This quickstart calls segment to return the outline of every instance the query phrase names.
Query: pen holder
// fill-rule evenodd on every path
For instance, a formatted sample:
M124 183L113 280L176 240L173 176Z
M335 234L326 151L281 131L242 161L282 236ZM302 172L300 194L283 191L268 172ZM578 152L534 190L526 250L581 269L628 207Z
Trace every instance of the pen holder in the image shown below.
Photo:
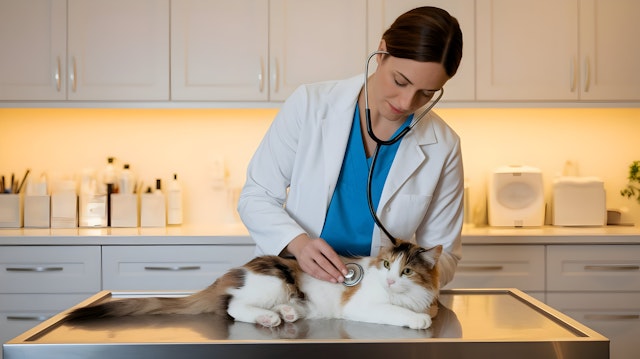
M105 193L101 195L80 195L79 200L79 227L107 227L107 197Z
M78 226L78 196L74 193L55 193L51 195L51 228L74 228Z
M0 194L0 228L21 228L23 221L23 216L22 206L21 195L17 194Z
M145 193L141 195L140 225L142 227L166 227L166 204L164 195L151 193Z
M50 195L25 195L24 200L24 228L50 228Z
M135 194L123 194L118 193L116 194L111 194L111 227L138 227L138 196Z

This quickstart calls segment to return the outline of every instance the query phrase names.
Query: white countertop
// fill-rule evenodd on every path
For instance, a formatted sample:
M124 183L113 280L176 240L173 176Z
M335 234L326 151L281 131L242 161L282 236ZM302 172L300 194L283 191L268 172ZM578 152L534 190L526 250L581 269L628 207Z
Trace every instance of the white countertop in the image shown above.
M210 226L199 226L187 225L156 228L84 228L62 229L40 228L0 229L0 245L253 245L254 243L243 225L239 223ZM509 227L464 227L462 233L462 239L464 245L485 244L640 244L640 226L569 227L545 226L541 227L513 228Z

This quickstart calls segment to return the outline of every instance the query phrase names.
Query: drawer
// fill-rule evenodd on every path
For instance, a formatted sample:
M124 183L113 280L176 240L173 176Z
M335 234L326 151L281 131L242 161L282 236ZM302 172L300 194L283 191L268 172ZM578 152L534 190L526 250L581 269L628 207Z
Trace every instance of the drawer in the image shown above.
M545 253L544 246L522 245L463 245L462 258L458 265L454 279L444 288L515 288L525 291L545 292Z
M547 275L548 291L640 291L640 245L553 245L548 247Z
M636 359L640 350L640 311L640 293L583 293L547 293L547 301L550 306L566 314L610 339L610 357L616 359Z
M0 294L0 343L3 343L33 327L52 316L77 304L91 295L96 293L87 293L85 294Z
M103 289L116 290L197 290L202 289L214 282L221 275L231 268L242 265L254 257L255 245L211 245L209 246L109 246L103 247Z
M99 246L8 246L0 248L0 293L90 293L99 291L101 287L101 252Z

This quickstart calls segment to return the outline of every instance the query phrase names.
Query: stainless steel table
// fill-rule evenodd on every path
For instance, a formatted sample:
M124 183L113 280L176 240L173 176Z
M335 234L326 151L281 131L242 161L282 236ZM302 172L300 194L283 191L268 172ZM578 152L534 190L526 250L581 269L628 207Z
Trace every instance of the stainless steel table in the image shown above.
M439 313L429 330L421 330L340 320L304 320L271 329L246 323L234 322L213 315L169 315L98 319L79 324L64 322L65 311L44 322L3 345L4 359L61 358L138 358L142 359L185 358L193 359L204 358L305 358L446 358L555 358L570 359L609 358L609 343L608 339L518 290L513 289L447 290L441 293ZM113 297L184 295L188 293L130 292L102 291L78 305L83 306Z

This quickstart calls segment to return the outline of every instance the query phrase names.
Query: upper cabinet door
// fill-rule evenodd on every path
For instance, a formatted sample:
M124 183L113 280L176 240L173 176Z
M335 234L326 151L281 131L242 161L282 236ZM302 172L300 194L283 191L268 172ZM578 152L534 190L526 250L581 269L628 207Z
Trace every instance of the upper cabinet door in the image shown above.
M638 19L640 12L640 1L634 0L580 0L580 51L581 81L580 85L581 99L586 100L640 100L640 71L638 67L640 63L640 23Z
M268 1L260 0L209 1L201 0L181 0L172 2L171 15L171 90L173 100L226 101L268 101L268 13Z
M325 0L321 1L305 0L270 0L270 32L269 36L270 48L270 101L282 101L297 87L302 84L350 77L364 72L364 63L367 54L366 43L366 30L367 8L366 0Z
M577 0L476 0L477 12L477 25L476 29L477 43L477 100L506 100L529 101L577 100L579 91L578 27Z
M66 0L0 0L0 100L62 100L66 99L65 82L66 56Z
M444 96L442 101L473 101L475 97L475 25L474 0L369 0L370 15L369 19L368 52L377 50L382 34L398 16L407 11L420 6L432 6L439 7L447 11L459 21L463 35L463 57L458 71L453 78L446 83Z
M68 100L169 100L169 0L68 0Z

